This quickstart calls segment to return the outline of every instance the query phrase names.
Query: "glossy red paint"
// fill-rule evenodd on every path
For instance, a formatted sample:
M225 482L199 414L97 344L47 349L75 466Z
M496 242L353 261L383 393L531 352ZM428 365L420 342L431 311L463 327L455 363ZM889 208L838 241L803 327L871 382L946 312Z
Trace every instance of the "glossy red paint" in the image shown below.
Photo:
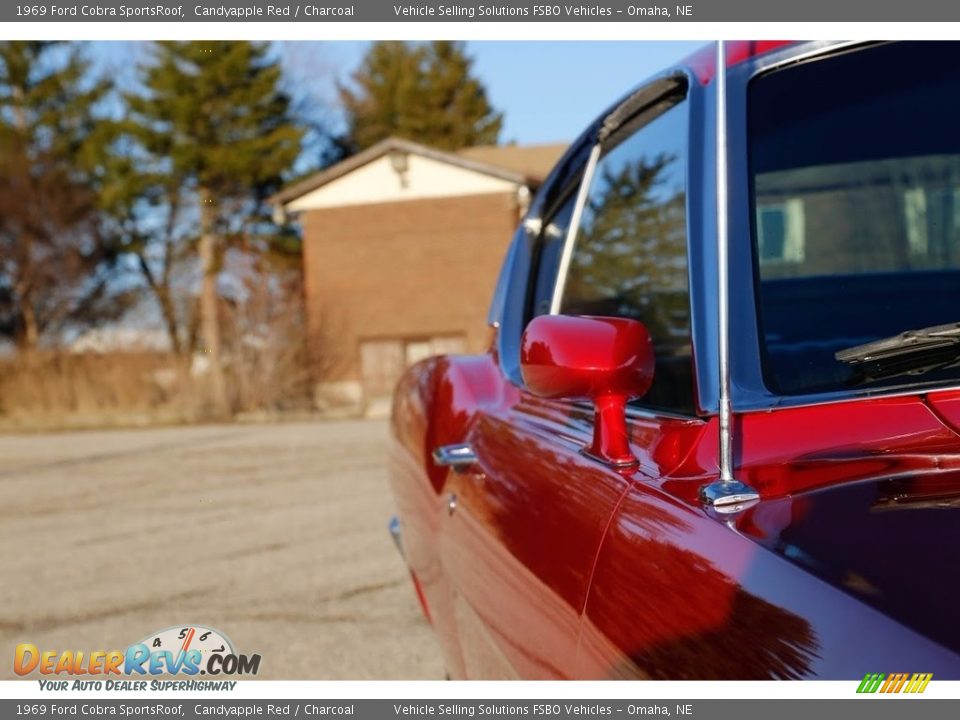
M960 394L949 392L837 403L737 415L736 475L761 491L762 502L735 520L736 534L716 522L703 522L696 490L717 475L716 419L711 418L689 454L674 470L635 484L620 507L602 547L584 616L579 669L584 677L665 678L754 678L855 677L857 668L851 656L883 658L885 662L935 662L956 674L957 656L917 633L918 628L960 647L950 622L960 561L935 550L946 538L942 523L952 519L933 509L960 497L960 437L928 407L953 402ZM932 600L922 610L911 600L920 594ZM797 572L797 564L823 583ZM884 508L909 510L897 517ZM677 588L689 588L689 595L675 596Z
M573 399L588 398L594 402L596 411L593 439L585 451L591 456L621 468L636 466L637 460L630 450L625 420L626 401L644 396L652 383L654 370L654 350L647 328L638 321L622 318L544 315L530 322L523 334L521 342L521 371L526 385L532 393L541 397Z
M834 484L919 471L927 467L960 468L958 434L929 407L940 394L932 394L925 399L917 395L851 401L784 409L769 412L743 413L735 417L736 461L738 477L758 490L764 499L803 492ZM716 418L710 418L704 434L708 441L699 443L664 483L671 493L691 504L697 504L697 495L683 479L711 476L717 467Z
M521 342L521 369L525 383L531 392L542 397L571 399L618 395L628 399L639 398L649 389L654 374L654 353L650 336L643 324L634 320L619 318L554 315L543 315L532 320L524 331Z
M577 677L576 648L579 626L597 550L604 535L611 512L629 485L629 480L581 454L581 437L558 443L555 432L566 423L560 403L527 402L525 397L518 402L480 409L467 438L480 459L474 471L451 474L444 494L456 494L458 505L436 540L441 566L455 588L453 604L466 677L552 679Z
M394 441L391 477L401 516L405 518L404 537L408 560L420 579L452 677L521 677L547 679L572 678L583 674L577 660L582 618L599 549L617 505L638 477L657 476L679 466L702 440L702 421L640 417L629 421L630 441L644 474L624 475L587 458L579 451L593 436L593 414L588 408L519 391L497 372L493 356L434 360L412 368L398 390L394 416ZM439 444L469 440L479 456L477 467L461 474L441 468L434 476L429 453ZM458 508L451 516L445 505L450 495L457 495ZM428 472L414 473L418 464Z
M618 509L599 555L581 631L577 676L592 679L798 679L809 678L858 679L860 667L873 662L881 665L922 664L956 671L957 659L952 653L865 604L865 600L852 594L861 578L851 574L841 588L800 571L793 562L685 506L646 482L637 482ZM854 533L837 526L823 529L835 544L838 537L854 537ZM890 556L876 551L877 564L890 561Z
M579 452L592 431L582 412L572 426L567 402L543 400L518 391L498 373L492 357L431 359L412 368L400 383L394 406L390 477L403 525L405 554L421 585L451 677L524 677L552 679L576 677L576 649L580 620L597 551L611 514L631 482ZM431 453L439 444L469 441L479 457L476 466L460 473L432 465ZM568 439L557 444L557 432L564 428ZM451 496L456 498L455 513L448 510Z
M429 604L425 596L421 585L415 573L411 571L410 574L420 607L427 621L432 623L432 619L429 607Z
M954 431L960 433L960 391L942 391L927 395L925 399L927 405L930 409L943 423Z
M880 494L880 501L901 504L960 495L960 438L928 405L952 403L960 393L894 397L737 415L736 473L760 489L763 502L731 527L710 517L696 500L699 487L717 476L716 419L690 420L631 414L627 422L631 452L639 458L638 470L624 475L579 453L594 431L591 409L564 401L538 398L508 383L490 356L444 359L418 365L401 384L394 417L393 488L403 518L408 560L419 579L452 676L499 678L752 678L855 677L867 660L895 665L912 662L960 675L957 656L877 609L876 597L853 567L832 568L830 578L799 566L782 539L800 537L813 516L820 535L844 537L844 515L826 521L810 493L861 486L879 476L906 480ZM429 466L434 443L470 441L478 456L477 466L464 473ZM942 590L954 583L960 568L950 567L937 576ZM918 557L916 544L930 541L917 526L909 549ZM885 525L873 523L865 537L881 539ZM459 506L451 516L445 504L453 493ZM944 591L943 603L952 603L955 593Z

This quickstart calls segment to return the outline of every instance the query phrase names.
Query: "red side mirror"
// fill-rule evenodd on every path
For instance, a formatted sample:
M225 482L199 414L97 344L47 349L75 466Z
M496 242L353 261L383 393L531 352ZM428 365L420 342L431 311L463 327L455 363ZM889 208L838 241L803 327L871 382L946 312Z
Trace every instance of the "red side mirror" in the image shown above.
M548 315L542 315L531 321L523 334L521 344L521 374L528 388L535 395L548 398L589 398L594 402L596 413L593 442L585 451L590 456L618 467L630 467L638 463L629 448L625 417L626 401L643 396L650 387L654 373L654 349L647 329L641 322L624 318Z

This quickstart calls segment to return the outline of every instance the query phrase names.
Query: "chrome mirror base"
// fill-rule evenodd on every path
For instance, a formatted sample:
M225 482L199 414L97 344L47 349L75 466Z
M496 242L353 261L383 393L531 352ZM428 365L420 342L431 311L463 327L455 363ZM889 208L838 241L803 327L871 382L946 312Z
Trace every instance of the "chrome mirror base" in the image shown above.
M709 506L719 513L725 514L738 512L755 503L760 499L759 493L752 487L739 481L733 480L727 481L719 480L700 488L699 495L701 502Z

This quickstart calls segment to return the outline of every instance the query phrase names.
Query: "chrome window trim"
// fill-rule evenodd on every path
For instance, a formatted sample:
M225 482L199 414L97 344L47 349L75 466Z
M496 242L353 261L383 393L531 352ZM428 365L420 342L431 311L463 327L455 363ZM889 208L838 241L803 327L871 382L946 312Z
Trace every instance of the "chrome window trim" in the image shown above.
M562 250L548 314L555 315L560 314L560 307L580 221L588 197L594 174L602 149L602 143L598 142L592 146L578 189L577 196Z
M514 263L518 248L511 237L500 271L488 312L487 325L492 328L497 329L501 326L503 314L505 309L510 270Z
M847 402L858 402L894 398L926 396L943 392L960 391L960 383L954 381L940 385L933 384L914 386L908 389L901 386L891 389L864 390L852 392L842 391L807 395L787 396L774 396L777 401L763 404L753 403L745 405L737 410L742 414L753 412L770 412L807 407L841 404Z
M790 46L759 56L752 61L752 68L748 82L762 74L791 65L800 63L827 54L831 54L841 50L860 48L883 43L876 41L861 41L812 41L803 43L803 50L797 54L797 46Z

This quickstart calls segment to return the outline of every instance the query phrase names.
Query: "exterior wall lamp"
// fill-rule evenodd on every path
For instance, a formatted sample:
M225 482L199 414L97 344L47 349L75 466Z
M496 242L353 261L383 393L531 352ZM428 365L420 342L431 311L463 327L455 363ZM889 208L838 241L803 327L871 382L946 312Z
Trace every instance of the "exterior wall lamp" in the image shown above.
M390 164L392 168L398 177L402 188L406 188L408 184L407 174L409 167L408 153L398 150L391 150L388 155Z

